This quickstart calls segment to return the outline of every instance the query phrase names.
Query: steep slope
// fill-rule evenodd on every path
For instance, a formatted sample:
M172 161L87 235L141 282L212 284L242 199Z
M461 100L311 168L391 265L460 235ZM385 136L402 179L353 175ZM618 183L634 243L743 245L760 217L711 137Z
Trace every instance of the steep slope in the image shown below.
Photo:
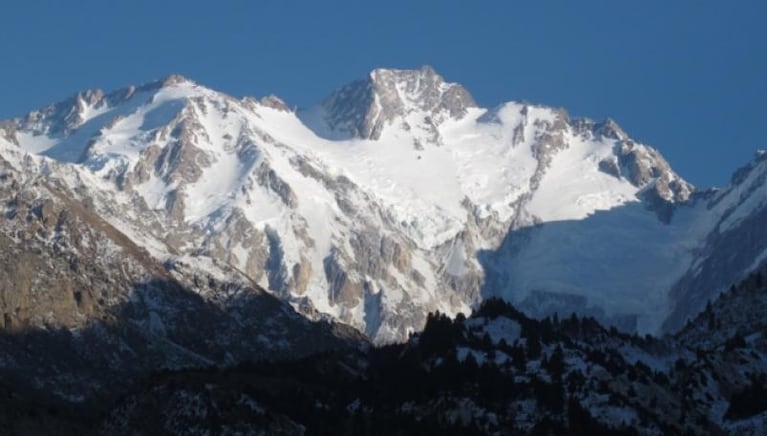
M683 329L675 335L675 340L695 351L695 359L691 359L685 367L690 386L686 391L687 397L706 409L713 420L721 422L728 434L764 434L767 429L767 357L767 323L764 319L764 314L767 309L767 282L764 278L767 273L767 265L763 261L757 269L717 298L710 301L699 315L686 323Z
M433 142L438 142L440 138L438 126L448 118L459 118L465 116L469 108L477 108L476 104L468 91L459 84L447 83L430 67L425 66L418 70L401 70L379 69L372 71L368 78L351 83L332 93L318 106L301 114L303 120L322 136L333 138L357 138L378 140L386 127L396 121L403 122L402 127L419 129Z
M50 401L81 402L117 395L133 378L163 368L234 364L244 360L302 355L329 349L354 346L365 341L347 328L325 323L312 323L234 271L212 263L204 271L188 265L159 263L149 252L75 200L72 191L41 174L55 170L56 164L6 148L0 158L0 206L4 212L0 232L0 378L16 393L27 395L44 394Z
M101 431L107 435L162 428L173 435L186 431L219 433L236 432L299 434L410 434L414 433L481 434L763 434L767 389L765 323L761 321L767 289L755 275L709 306L708 312L692 321L681 334L661 339L628 335L601 326L594 318L531 319L500 300L486 300L474 315L453 320L438 314L429 317L424 331L403 344L343 353L330 353L289 363L254 363L223 371L182 371L157 375L119 402L102 424Z
M479 108L464 87L446 82L428 66L419 70L375 70L366 78L341 88L316 107L292 113L277 97L235 99L175 75L158 82L108 93L89 91L0 126L5 149L17 148L61 162L61 166L43 158L46 179L68 186L82 202L162 262L187 264L203 270L212 262L234 268L312 318L331 317L352 325L380 343L403 339L423 326L428 312L464 313L484 298L502 296L535 315L579 311L627 329L656 333L669 314L684 319L694 314L681 279L707 257L704 247L725 211L711 206L674 172L656 150L634 141L614 123L571 118L562 110L511 102L492 109ZM721 274L729 280L749 268L739 264Z
M767 219L767 156L764 151L759 151L751 162L734 173L730 187L720 190L713 190L701 195L696 201L698 209L703 209L702 225L713 228L695 253L695 257L688 270L673 287L670 294L675 303L674 308L663 327L668 331L675 331L694 314L701 311L708 302L737 282L744 278L767 258L767 229L764 225Z

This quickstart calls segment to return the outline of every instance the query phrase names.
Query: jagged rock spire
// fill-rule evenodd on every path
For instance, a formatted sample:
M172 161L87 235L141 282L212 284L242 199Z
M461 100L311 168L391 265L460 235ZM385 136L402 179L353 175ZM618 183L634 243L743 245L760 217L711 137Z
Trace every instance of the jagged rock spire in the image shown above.
M396 118L418 110L438 122L445 117L462 117L468 108L477 105L467 90L461 85L447 82L428 65L417 70L374 69L367 78L353 82L344 86L327 97L322 103L326 112L325 120L332 130L348 133L352 136L368 139L378 139L384 127Z

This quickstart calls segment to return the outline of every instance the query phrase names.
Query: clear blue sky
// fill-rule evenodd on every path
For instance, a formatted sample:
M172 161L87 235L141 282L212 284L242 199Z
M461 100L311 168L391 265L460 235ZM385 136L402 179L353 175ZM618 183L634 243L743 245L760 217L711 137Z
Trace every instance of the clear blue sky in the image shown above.
M500 1L216 1L57 1L4 1L0 22L0 119L16 116L86 88L112 89L153 79L172 73L182 73L205 85L238 96L276 94L292 105L305 106L315 103L333 89L378 67L415 68L428 63L449 80L463 83L483 106L491 106L512 99L565 107L573 115L600 119L612 117L637 139L659 148L681 175L699 186L724 185L734 169L749 160L756 148L767 148L764 132L767 121L767 1Z

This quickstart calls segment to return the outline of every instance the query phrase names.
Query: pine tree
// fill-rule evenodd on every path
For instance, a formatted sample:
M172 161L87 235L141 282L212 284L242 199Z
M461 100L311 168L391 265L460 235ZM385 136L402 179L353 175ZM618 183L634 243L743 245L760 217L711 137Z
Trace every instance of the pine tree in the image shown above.
M512 358L514 366L519 372L525 371L526 367L527 361L524 349L521 345L515 344L512 350Z
M494 346L493 342L488 332L485 332L482 338L481 345L481 349L485 351L491 350L495 347Z
M561 379L565 369L564 356L563 351L560 345L557 346L549 358L546 367L548 371L552 378L556 380Z
M538 331L534 329L528 329L526 337L527 353L528 359L533 360L537 360L541 356L542 348Z

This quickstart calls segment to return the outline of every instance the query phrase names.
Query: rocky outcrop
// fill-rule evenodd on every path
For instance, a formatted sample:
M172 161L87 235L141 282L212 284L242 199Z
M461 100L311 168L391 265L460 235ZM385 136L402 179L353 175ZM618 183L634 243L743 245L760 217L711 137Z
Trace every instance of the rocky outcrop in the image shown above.
M355 137L375 140L379 138L384 127L396 119L413 112L425 114L423 120L432 132L436 132L436 126L447 117L455 118L464 116L468 107L476 107L476 103L466 89L457 84L447 83L430 67L426 66L418 70L400 70L378 69L373 71L367 79L351 83L330 95L322 104L326 112L326 120L332 130L345 132Z
M593 310L593 301L580 302L592 289L568 288L562 284L599 272L598 288L615 278L605 295L619 294L637 283L625 260L616 271L603 272L604 259L587 266L579 260L632 242L635 246L614 253L644 253L644 258L669 251L655 240L683 241L684 251L673 260L685 263L705 235L678 236L688 230L676 228L678 217L700 216L692 186L676 175L657 150L636 142L611 119L601 123L569 117L564 110L519 103L503 104L492 110L479 109L464 87L447 82L429 67L414 70L375 69L367 78L341 88L312 110L292 111L277 97L235 99L177 76L111 93L90 92L2 125L5 150L26 150L77 164L66 166L44 158L39 164L41 179L61 187L148 252L162 264L187 264L199 270L229 268L287 302L311 319L333 318L345 321L380 343L401 340L422 327L427 312L438 311L454 315L468 310L495 291L519 303L534 292L567 302L583 313L601 314L603 320L627 326L646 300L627 298L617 314ZM528 258L566 275L550 281L552 272L528 268L513 275L508 272ZM641 263L642 274L651 277L672 262ZM622 233L615 229L618 219L649 232L634 238L635 227ZM98 310L87 291L77 297L84 310ZM705 228L703 217L686 228ZM51 144L55 152L39 151L40 144ZM534 270L531 280L513 280ZM540 236L548 248L534 246ZM734 179L748 178L748 169ZM529 298L541 306L543 298Z
M679 178L672 170L669 165L657 150L645 146L641 146L630 140L624 140L620 144L616 154L624 176L634 185L639 187L646 186L649 182L655 180L654 189L660 197L667 201L678 202L687 200L694 189L692 185Z
M16 124L12 121L0 121L0 138L4 139L10 143L18 145L18 141L15 134L16 132Z
M75 199L79 195L40 177L39 161L32 159L7 161L0 154L0 206L5 212L0 228L0 372L15 374L24 384L5 379L14 389L33 390L67 401L121 393L126 375L134 376L165 368L234 363L266 356L304 354L358 343L360 336L326 322L314 323L308 321L239 272L223 264L212 263L204 270L180 261L162 263L144 248Z

